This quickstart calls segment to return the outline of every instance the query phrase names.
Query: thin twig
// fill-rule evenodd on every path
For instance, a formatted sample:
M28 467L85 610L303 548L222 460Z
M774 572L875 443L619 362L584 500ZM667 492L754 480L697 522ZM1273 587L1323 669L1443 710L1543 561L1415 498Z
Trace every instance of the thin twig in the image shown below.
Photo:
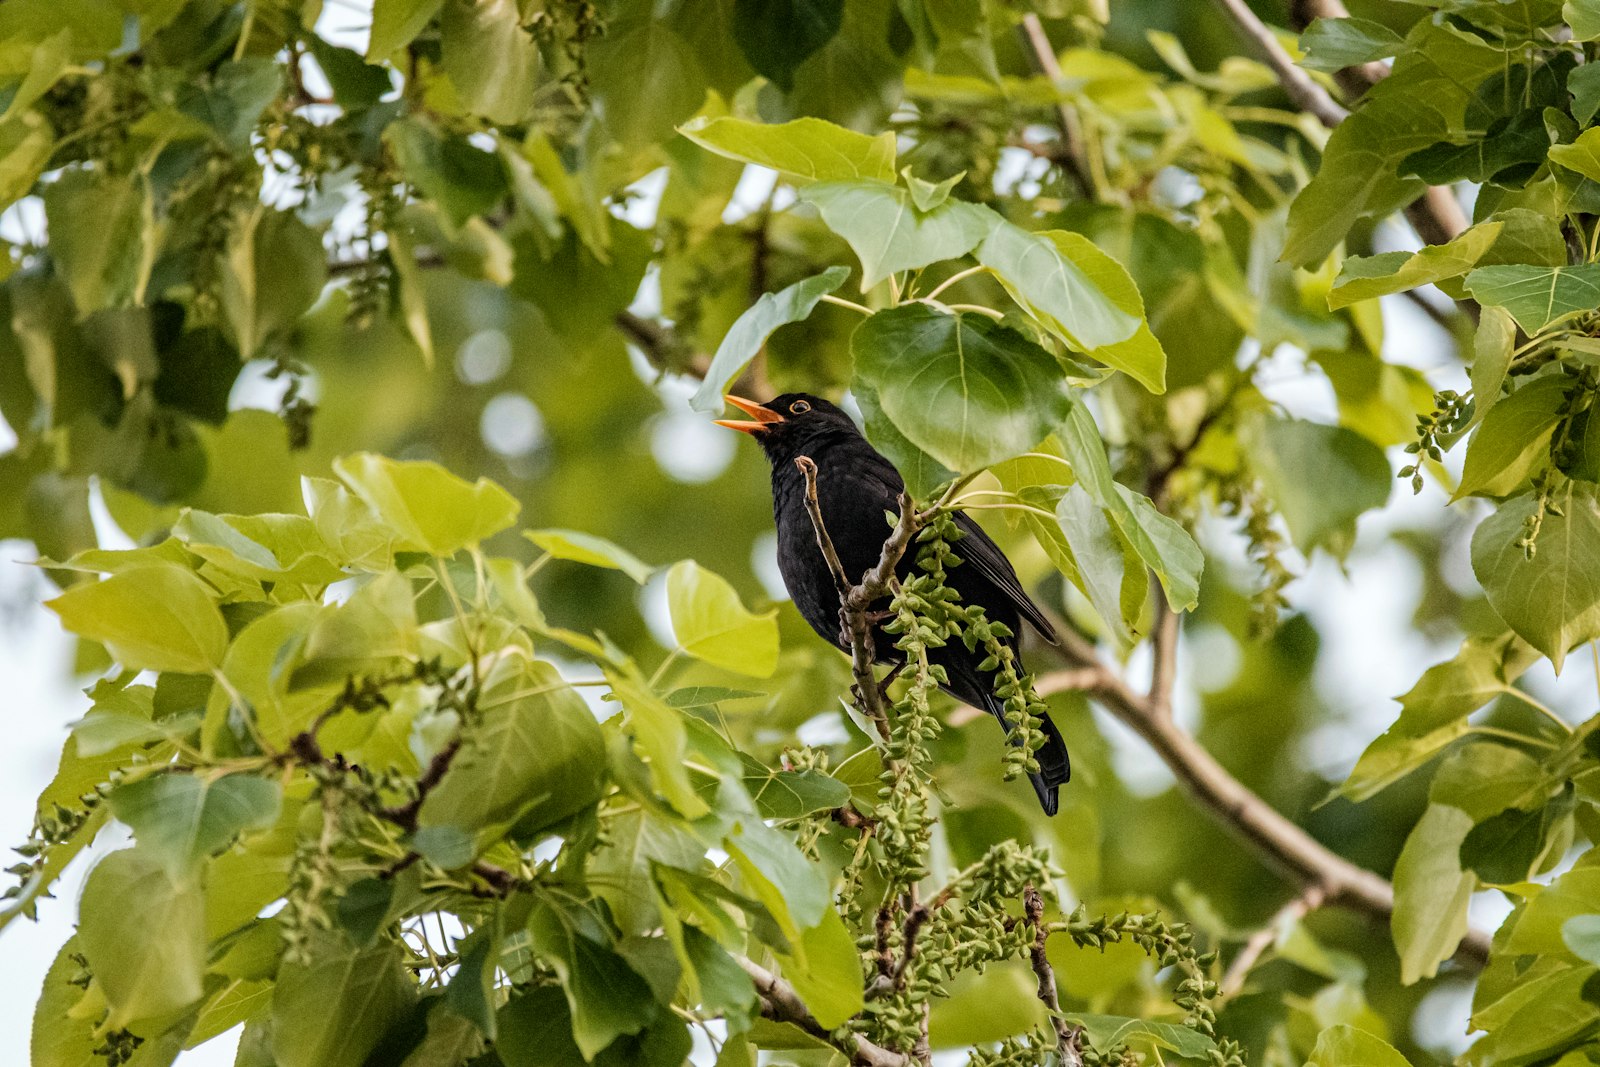
M852 586L827 530L821 513L817 487L818 467L810 457L802 456L793 461L805 478L805 506L812 523L817 544L826 562L840 599L841 636L849 648L856 693L863 712L873 723L881 737L887 741L889 730L883 695L875 675L875 651L872 625L868 615L868 606L874 596L863 601L856 595L860 587ZM902 507L902 526L907 522L904 516L911 514L911 509Z
M1425 245L1446 243L1461 234L1469 224L1465 213L1453 190L1447 186L1430 186L1421 197L1405 207L1404 213ZM1356 101L1368 88L1390 75L1389 67L1381 62L1368 62L1344 69L1334 76L1348 99ZM1341 0L1295 0L1291 4L1291 15L1302 28L1316 18L1345 18L1350 15ZM1226 8L1237 7L1249 21L1269 38L1271 34L1240 0L1217 0ZM1475 320L1479 309L1475 301L1460 301L1461 307ZM1329 120L1329 115L1307 108L1330 128L1342 119ZM1298 71L1302 80L1320 91L1320 87L1301 70L1291 64L1292 69ZM1256 31L1240 23L1247 35L1256 36ZM1293 98L1295 94L1285 80L1285 88ZM1237 24L1241 15L1230 10ZM1276 50L1287 60L1287 55L1279 46ZM1274 69L1283 77L1282 70L1273 62Z
M1170 718L1177 665L1177 653L1180 635L1180 616L1170 606L1163 591L1158 586L1154 592L1156 620L1151 640L1153 659L1148 700L1154 713L1164 718Z
M1083 196L1094 199L1096 190L1085 155L1083 135L1076 111L1064 99L1056 105L1057 118L1061 133L1061 150L1050 155L1074 180ZM1056 55L1037 14L1029 13L1023 16L1018 28L1027 52L1039 73L1049 80L1059 93L1062 89L1063 74Z
M1241 990L1248 975L1264 953L1277 939L1280 933L1290 924L1298 921L1321 906L1327 895L1326 889L1318 884L1311 884L1276 912L1262 928L1251 935L1227 969L1220 986L1220 996L1225 999L1231 998Z
M914 1061L905 1055L887 1050L856 1034L839 1039L817 1021L796 991L783 979L748 959L737 958L737 962L752 980L760 1000L760 1010L763 1017L776 1022L791 1024L838 1049L848 1057L853 1067L913 1067Z
M1395 906L1394 886L1382 877L1355 864L1327 848L1234 777L1197 740L1156 709L1147 698L1135 693L1100 660L1090 644L1064 624L1057 627L1064 653L1075 665L1070 669L1046 673L1037 679L1036 688L1041 696L1068 691L1083 692L1141 736L1169 768L1192 798L1221 824L1258 850L1267 861L1302 886L1323 886L1329 903L1338 904L1387 924ZM1485 932L1469 930L1456 954L1464 962L1481 968L1487 961L1490 939Z
M1333 128L1350 113L1303 69L1297 66L1272 31L1260 20L1243 0L1214 0L1245 37L1252 42L1275 73L1285 92L1298 107L1312 114L1327 127Z
M1037 997L1047 1008L1057 1039L1057 1050L1062 1067L1081 1067L1083 1063L1080 1042L1082 1028L1071 1024L1062 1017L1055 975L1046 950L1048 928L1043 920L1044 904L1041 895L1030 883L1024 889L1024 912L1027 923L1034 929L1034 939L1030 949L1030 962L1037 979Z

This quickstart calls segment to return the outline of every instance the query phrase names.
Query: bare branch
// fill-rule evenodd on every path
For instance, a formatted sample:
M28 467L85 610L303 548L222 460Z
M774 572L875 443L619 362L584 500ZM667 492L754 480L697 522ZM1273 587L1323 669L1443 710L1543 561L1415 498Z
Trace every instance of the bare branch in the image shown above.
M1061 133L1060 149L1049 153L1047 157L1058 163L1074 180L1085 197L1093 198L1096 192L1089 165L1086 159L1083 135L1076 111L1063 100L1056 105L1057 119ZM1060 90L1063 74L1054 50L1038 16L1030 12L1024 16L1018 27L1025 48L1038 72Z
M1156 621L1151 640L1153 659L1148 700L1153 713L1170 719L1174 686L1176 678L1177 652L1180 635L1180 615L1170 607L1164 594L1158 585L1155 594Z
M761 1016L772 1021L791 1024L835 1047L848 1056L853 1067L914 1067L914 1061L905 1055L887 1050L858 1035L851 1035L841 1040L817 1021L795 990L786 981L748 959L737 958L737 962L752 980L759 996Z
M1024 913L1027 923L1034 929L1034 939L1030 949L1030 962L1037 979L1037 996L1048 1010L1057 1039L1057 1049L1062 1067L1082 1067L1083 1062L1080 1043L1082 1029L1062 1019L1056 980L1046 949L1048 928L1043 920L1044 904L1040 893L1030 884L1024 888Z
M1035 685L1041 695L1067 691L1082 691L1141 736L1172 771L1182 786L1214 819L1254 847L1266 860L1301 886L1322 886L1329 901L1387 923L1395 907L1394 889L1389 881L1333 852L1271 806L1226 770L1195 738L1158 711L1148 698L1139 696L1099 660L1092 646L1068 627L1061 626L1062 648L1076 667L1042 675ZM1489 935L1472 929L1463 940L1457 954L1462 961L1480 967L1488 960Z
M1251 41L1277 76L1285 92L1297 106L1313 115L1326 126L1332 129L1350 113L1304 70L1296 64L1274 34L1254 13L1243 0L1214 0L1245 37Z
M887 563L887 574L892 576L894 568L908 543L916 522L914 510L902 502L901 519L885 546L879 565L864 576L860 585L852 586L823 521L817 491L818 467L810 457L802 456L793 461L805 478L805 506L812 523L818 547L826 560L840 598L841 634L849 648L856 693L862 710L873 722L880 735L887 741L889 728L883 693L875 675L875 652L872 621L869 615L869 603L887 591L887 578L881 577ZM902 530L907 531L897 545Z
M1220 985L1220 995L1224 998L1231 998L1241 990L1249 973L1287 925L1298 921L1321 906L1327 895L1326 888L1314 882L1283 906L1264 926L1250 937L1229 966Z

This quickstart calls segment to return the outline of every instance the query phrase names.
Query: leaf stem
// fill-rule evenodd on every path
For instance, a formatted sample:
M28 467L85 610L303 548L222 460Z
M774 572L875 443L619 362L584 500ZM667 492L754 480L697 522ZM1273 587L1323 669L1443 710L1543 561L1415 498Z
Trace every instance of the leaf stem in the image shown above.
M868 317L874 314L872 310L858 303L829 294L825 294L819 299L823 302L846 308Z
M649 686L653 691L671 668L681 656L684 651L680 648L674 648L656 669L649 679Z
M1055 513L1030 505L1018 503L996 503L992 504L979 504L963 505L963 510L1011 510L1031 513L1046 517L1053 521L1057 520Z
M990 271L988 267L980 264L960 271L950 276L923 297L924 300L933 300L948 288L969 277Z
M1544 715L1560 727L1565 733L1572 734L1573 728L1552 709L1525 691L1513 686L1506 686L1504 691L1507 695L1517 698L1528 706Z
M1551 749L1558 747L1553 743L1544 739L1493 726L1481 725L1469 725L1468 733Z
M982 314L991 317L997 321L1004 318L1004 313L997 310L980 305L961 303L947 305L952 311L962 311Z

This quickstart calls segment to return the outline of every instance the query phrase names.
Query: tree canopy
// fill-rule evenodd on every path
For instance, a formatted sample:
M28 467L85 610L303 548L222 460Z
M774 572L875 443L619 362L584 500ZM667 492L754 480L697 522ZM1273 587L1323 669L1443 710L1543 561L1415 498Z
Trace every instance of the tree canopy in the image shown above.
M41 910L65 868L116 821L133 841L97 857L36 1006L33 1067L160 1067L240 1026L239 1067L860 1064L1139 1064L1577 1067L1600 1060L1600 723L1576 684L1600 631L1600 143L1600 3L1593 0L1219 0L1213 5L1134 0L7 0L0 13L0 413L15 439L0 457L0 536L33 542L88 690L0 906L0 927ZM839 576L852 659L818 641L772 582L768 481L759 452L710 425L725 392L843 396L909 488L876 573ZM1303 758L1351 730L1300 575L1392 551L1416 573L1415 642L1460 651L1409 665L1415 685L1373 720L1353 767ZM939 695L929 649L956 640L989 655L1014 739L1027 740L1048 705L1075 755L1058 816L1042 816L995 724ZM962 553L957 510L983 521L1059 624L1060 648L1028 644L1023 674L996 623L950 594ZM880 693L863 619L878 596L907 669ZM1125 774L1129 727L1175 783L1151 793ZM1453 993L1470 1001L1470 1038L1427 1028ZM1435 368L1398 349L1427 329L1453 354ZM1327 396L1326 417L1284 403L1285 380ZM1408 493L1438 501L1430 522L1395 522ZM1210 689L1194 682L1207 656L1229 668Z

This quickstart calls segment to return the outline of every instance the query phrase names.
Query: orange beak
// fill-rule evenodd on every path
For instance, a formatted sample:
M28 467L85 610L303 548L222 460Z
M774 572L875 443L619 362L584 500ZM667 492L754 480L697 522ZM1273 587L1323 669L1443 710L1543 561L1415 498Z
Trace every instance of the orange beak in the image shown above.
M717 425L753 435L764 431L768 425L785 421L783 416L753 401L732 395L726 395L724 401L750 415L754 421L730 420L714 420Z

